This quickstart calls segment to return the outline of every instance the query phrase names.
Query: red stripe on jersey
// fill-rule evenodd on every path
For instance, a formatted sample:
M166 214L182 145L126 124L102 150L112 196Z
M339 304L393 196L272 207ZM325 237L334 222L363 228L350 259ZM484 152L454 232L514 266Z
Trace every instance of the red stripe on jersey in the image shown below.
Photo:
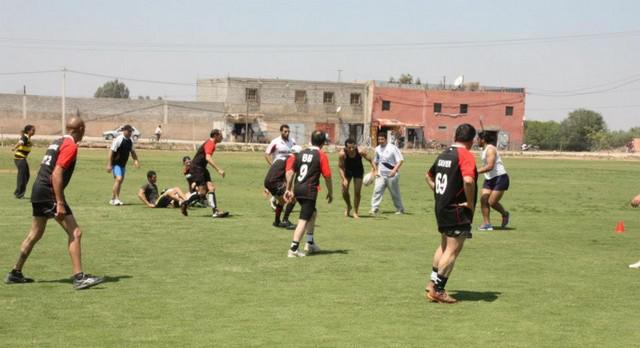
M208 139L206 143L204 145L204 151L205 155L211 155L215 152L216 146L215 141L214 143L213 139Z
M475 157L466 148L462 147L457 147L459 165L460 171L463 177L467 176L468 177L472 177L476 180L477 176Z
M320 169L323 176L323 177L327 178L331 176L331 170L329 164L328 156L322 151L319 150L320 156Z
M285 171L294 171L294 169L296 157L295 155L291 155L287 158L285 168L286 168Z
M65 137L63 142L60 147L59 152L56 163L56 166L60 166L64 169L68 169L71 164L76 160L78 148L77 144L74 142L73 138L69 137Z

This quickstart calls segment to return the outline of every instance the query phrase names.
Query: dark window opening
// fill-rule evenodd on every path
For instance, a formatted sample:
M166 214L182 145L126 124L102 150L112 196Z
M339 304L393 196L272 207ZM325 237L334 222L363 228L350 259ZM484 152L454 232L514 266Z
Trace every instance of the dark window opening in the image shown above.
M350 98L350 104L353 105L361 105L361 94L359 93L351 93Z
M323 103L326 104L335 104L334 93L335 92L324 92L323 97Z
M513 106L506 106L505 111L505 115L508 116L513 116L513 112L514 110Z
M467 114L468 112L468 104L460 104L460 114Z
M389 101L383 100L382 103L382 111L389 111L391 107L391 102Z
M442 104L440 103L434 103L434 113L438 113L442 112Z
M247 102L251 102L254 103L258 102L258 89L256 88L246 88L245 93L245 98Z

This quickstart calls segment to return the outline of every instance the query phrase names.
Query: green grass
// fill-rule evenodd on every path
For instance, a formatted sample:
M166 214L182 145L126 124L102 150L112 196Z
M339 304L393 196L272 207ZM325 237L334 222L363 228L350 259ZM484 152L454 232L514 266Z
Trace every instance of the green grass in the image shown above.
M431 258L439 239L433 214L433 198L424 181L424 172L434 159L433 155L407 155L400 185L408 215L395 216L387 192L381 218L346 219L342 216L344 204L337 193L335 203L318 202L319 217L315 240L327 253L302 259L285 258L292 234L271 226L272 213L260 192L267 164L259 153L215 153L215 160L227 173L227 179L215 177L220 205L234 214L230 219L211 220L208 209L192 209L188 218L182 217L177 209L147 209L134 197L149 168L158 171L160 187L185 185L179 169L182 152L140 151L142 169L129 168L123 191L124 208L108 206L112 178L104 170L106 151L81 149L77 169L66 196L83 230L84 271L108 277L105 284L87 291L73 291L68 279L71 272L64 233L53 221L23 270L38 281L27 285L0 285L0 346L64 347L68 346L153 347L199 346L262 347L269 346L326 347L632 347L640 342L638 327L640 272L626 267L640 258L640 213L628 207L627 202L639 189L640 166L633 162L611 161L579 161L505 158L513 185L502 202L513 213L513 230L474 233L474 238L467 242L449 282L448 291L462 302L452 306L427 303L422 295L430 269ZM31 207L29 201L12 199L16 173L8 151L0 159L0 250L0 272L6 273L14 263L21 242L31 223ZM33 172L42 155L42 149L35 149L30 159ZM617 220L624 220L627 233L616 235L613 231ZM364 189L363 214L367 212L372 188ZM332 154L331 165L337 178L337 157Z

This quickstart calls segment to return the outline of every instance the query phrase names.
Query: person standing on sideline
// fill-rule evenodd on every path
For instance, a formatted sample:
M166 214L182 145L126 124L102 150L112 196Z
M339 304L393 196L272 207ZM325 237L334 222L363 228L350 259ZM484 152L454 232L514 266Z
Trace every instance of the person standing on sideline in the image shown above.
M155 128L154 134L156 138L156 142L159 142L161 137L162 131L161 125L159 124L156 129Z
M110 204L116 206L120 206L124 204L120 199L120 194L121 188L125 175L125 170L130 154L134 161L134 167L139 168L140 166L131 136L133 131L133 127L127 124L121 128L122 133L113 140L109 153L106 169L108 173L112 173L114 178L114 184L112 188L112 198L109 203Z
M440 244L434 254L433 258L431 278L427 283L425 296L429 301L452 304L458 302L446 293L445 287L458 257L467 238L472 238L471 228L477 197L477 173L475 159L469 150L473 144L476 131L474 127L469 124L463 124L457 127L455 134L455 143L438 156L433 164L425 175L427 183L434 193L436 219L441 238Z
M271 167L278 159L286 160L296 143L294 138L290 137L290 127L286 124L282 124L279 129L280 131L280 136L273 139L267 147L264 155L267 162ZM295 200L285 205L283 219L281 223L282 227L289 229L293 228L295 225L289 221L289 217L295 206ZM278 209L278 198L272 195L270 199L271 208L277 211Z
M45 231L48 219L54 218L66 232L68 236L68 249L71 260L73 276L73 287L78 290L88 288L103 282L103 278L93 276L83 273L81 261L81 239L82 233L66 200L64 191L69 183L75 168L78 148L77 143L82 140L85 130L84 121L78 117L73 117L66 123L66 129L68 134L54 141L48 148L41 163L40 168L32 189L31 199L33 214L31 229L26 238L22 243L18 259L13 268L6 277L5 282L9 284L30 283L34 280L24 276L22 270L34 246L42 237Z
M287 187L285 194L285 200L290 203L294 198L300 203L300 214L298 223L293 233L291 245L287 255L289 258L302 257L312 253L316 253L321 250L314 240L314 231L317 215L316 204L319 187L320 174L324 177L327 190L327 201L331 204L333 197L333 190L331 178L331 172L327 155L321 149L327 140L326 133L316 130L311 135L311 142L312 146L302 151L296 156L294 161L287 161L286 173ZM306 231L307 241L303 252L299 250L299 243Z
M632 207L636 208L640 206L640 194L638 194L632 199L631 204ZM637 262L629 265L629 268L638 269L640 269L640 261Z
M482 231L494 230L490 220L490 211L492 207L502 215L501 227L504 228L509 224L510 214L499 202L509 187L510 180L496 146L497 142L497 131L481 131L478 135L480 146L484 148L481 157L483 166L478 169L478 174L484 174L485 179L480 200L483 219L483 223L478 229Z
M339 152L339 170L341 181L342 196L347 206L345 212L345 216L350 216L353 208L353 218L359 218L359 208L361 197L362 180L364 175L364 167L362 161L363 157L370 163L372 170L372 175L376 176L376 168L371 159L365 150L360 151L357 147L356 142L353 138L348 138L345 142L345 147ZM352 178L354 185L354 198L352 207L349 191L349 188Z
M190 195L185 203L181 205L183 215L187 215L186 210L190 205L205 197L212 209L212 218L223 218L228 216L230 212L225 212L218 207L215 190L216 189L209 172L207 169L207 164L211 165L223 179L225 176L225 171L218 167L211 157L216 150L216 145L222 141L222 132L218 129L213 129L210 133L210 138L205 141L198 149L191 163L190 168L191 178L196 185L196 192Z
M375 149L375 153L374 162L377 167L377 174L372 198L370 214L375 215L379 215L379 207L386 188L389 188L396 211L396 214L403 214L404 210L399 187L399 174L398 172L404 161L403 156L398 148L394 145L387 142L387 136L384 132L377 135L378 145Z
M17 168L17 181L16 188L13 195L18 199L23 198L26 191L26 187L30 178L30 171L27 159L32 147L31 138L35 133L35 127L29 124L25 126L18 141L11 151L14 152L14 162Z

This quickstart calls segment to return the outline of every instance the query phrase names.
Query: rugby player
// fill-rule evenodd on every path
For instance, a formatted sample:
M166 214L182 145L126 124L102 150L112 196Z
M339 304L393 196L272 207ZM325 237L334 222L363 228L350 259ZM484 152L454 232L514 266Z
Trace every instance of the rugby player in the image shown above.
M345 142L345 147L339 152L339 170L341 181L342 196L347 206L345 212L345 216L350 216L353 208L353 218L359 218L359 208L361 197L362 180L364 175L364 167L362 161L363 158L369 162L372 168L372 175L376 176L376 168L371 158L366 151L357 149L356 141L352 138L348 138ZM352 207L349 191L349 187L352 180L354 184L354 198Z
M138 193L138 198L150 208L165 208L171 205L178 206L184 202L186 203L186 197L179 187L168 188L160 193L157 186L157 173L152 170L147 172L147 183L141 186Z
M291 150L293 152L284 158L276 159L271 165L264 180L264 188L272 195L275 200L275 219L273 223L273 227L280 227L290 229L294 229L295 225L288 220L291 210L286 211L283 220L281 221L282 210L285 204L284 195L286 188L286 168L287 162L295 161L296 155L294 155L301 151L301 147L298 145L294 145ZM288 204L288 207L294 205L295 201Z
M114 184L112 188L112 198L109 203L116 206L120 206L124 204L120 199L120 193L126 170L126 166L130 154L134 161L134 167L139 168L140 166L131 136L134 129L128 124L122 127L122 133L114 139L110 148L106 169L108 173L113 173L114 180Z

